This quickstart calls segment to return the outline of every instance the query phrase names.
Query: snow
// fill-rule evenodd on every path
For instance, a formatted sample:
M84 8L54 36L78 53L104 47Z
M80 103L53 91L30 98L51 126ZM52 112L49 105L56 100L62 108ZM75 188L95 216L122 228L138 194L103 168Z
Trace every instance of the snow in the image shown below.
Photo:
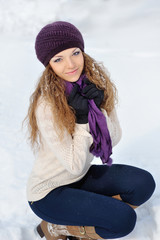
M159 80L160 72L160 0L88 0L84 1L78 0L43 0L1 0L0 17L0 54L0 137L0 187L1 191L0 200L0 240L24 240L37 239L33 229L40 221L29 208L26 198L26 183L34 161L34 157L29 146L26 141L25 130L21 129L21 124L27 112L30 96L34 89L36 83L44 68L35 57L34 44L35 37L41 27L50 22L57 20L65 20L73 22L83 33L86 45L86 52L105 65L118 89L119 95L118 113L123 132L122 140L115 148L113 154L114 163L120 163L129 164L144 168L152 173L156 181L157 186L154 194L149 201L137 209L138 220L134 231L122 239L131 240L160 240L160 188L159 175L160 143L159 139L160 129L160 113L159 109L160 97L159 91L160 84ZM95 159L95 163L100 163L99 159Z

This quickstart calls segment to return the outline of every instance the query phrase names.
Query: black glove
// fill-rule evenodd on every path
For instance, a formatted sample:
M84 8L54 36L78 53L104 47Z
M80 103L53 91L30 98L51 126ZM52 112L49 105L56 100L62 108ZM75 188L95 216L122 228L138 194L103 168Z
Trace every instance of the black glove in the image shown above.
M88 110L89 112L88 105L88 99L87 99L79 93L79 85L77 84L76 83L72 90L68 98L68 104L75 110L76 118L76 122L82 124L87 123L88 121Z
M85 79L84 82L85 83L88 85L85 87L84 88L82 91L82 92L86 98L91 99L93 99L97 107L99 108L103 100L104 96L104 91L97 88L95 84L94 84L87 79Z

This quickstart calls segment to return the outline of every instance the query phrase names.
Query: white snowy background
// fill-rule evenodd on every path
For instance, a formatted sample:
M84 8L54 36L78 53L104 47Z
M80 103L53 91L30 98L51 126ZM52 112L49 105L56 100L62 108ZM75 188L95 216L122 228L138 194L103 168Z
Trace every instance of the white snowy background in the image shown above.
M134 165L146 169L152 173L156 181L157 186L154 194L150 200L136 210L138 218L134 231L122 239L127 240L160 240L160 163L160 91L160 0L40 0L0 0L0 240L35 240L34 227L41 221L31 212L26 199L26 183L34 161L34 157L29 146L26 142L25 129L21 131L21 124L27 112L30 96L34 89L36 83L45 67L35 58L34 43L37 32L46 24L56 20L63 20L70 21L78 27L84 35L86 47L86 52L99 61L104 63L119 91L118 115L123 131L122 141L115 147L113 155L114 163L122 163ZM95 159L96 163L101 161Z

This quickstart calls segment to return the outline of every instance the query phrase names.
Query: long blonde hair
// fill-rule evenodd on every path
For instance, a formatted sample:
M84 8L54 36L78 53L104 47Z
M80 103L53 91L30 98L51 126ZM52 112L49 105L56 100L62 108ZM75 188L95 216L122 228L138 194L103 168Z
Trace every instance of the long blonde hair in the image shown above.
M37 124L35 111L37 106L38 100L40 96L44 97L47 102L50 103L51 109L53 116L54 120L54 124L56 124L62 137L64 129L67 129L68 133L72 135L74 131L76 121L74 112L68 104L67 99L65 93L65 86L62 81L54 72L49 63L39 80L35 90L30 98L30 103L27 116L26 117L29 133L29 140L33 149L37 143L39 146L40 133ZM108 75L106 70L102 64L96 62L95 60L85 53L83 53L84 59L84 69L85 73L89 80L95 84L99 88L104 90L104 98L101 107L105 109L109 115L114 107L117 100L117 91L115 85L111 81Z

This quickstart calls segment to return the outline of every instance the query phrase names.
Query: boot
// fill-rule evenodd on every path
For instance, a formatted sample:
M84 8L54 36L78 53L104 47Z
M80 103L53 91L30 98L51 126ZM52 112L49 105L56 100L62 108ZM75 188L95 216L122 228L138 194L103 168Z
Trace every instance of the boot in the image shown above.
M77 238L89 240L90 238L90 240L93 239L91 240L95 239L93 240L100 239L104 239L102 238L96 233L95 228L96 227L90 226L66 226L71 236L75 236Z
M53 232L53 229L51 225L54 225L45 221L42 221L37 227L37 231L39 235L41 238L45 237L46 239L47 240L57 240L61 239L63 240L67 240L67 236L63 235L60 235L55 232Z
M95 231L95 227L87 226L71 226L59 225L48 223L44 221L43 220L39 226L38 224L37 231L42 239L43 236L44 238L45 236L46 240L59 240L57 239L67 240L67 235L68 237L68 239L72 240L79 239L87 240L94 239L102 239Z
M122 197L121 199L120 195L115 195L111 197L114 198L118 200L122 201ZM134 209L135 209L139 206L135 206L125 202L127 204Z

